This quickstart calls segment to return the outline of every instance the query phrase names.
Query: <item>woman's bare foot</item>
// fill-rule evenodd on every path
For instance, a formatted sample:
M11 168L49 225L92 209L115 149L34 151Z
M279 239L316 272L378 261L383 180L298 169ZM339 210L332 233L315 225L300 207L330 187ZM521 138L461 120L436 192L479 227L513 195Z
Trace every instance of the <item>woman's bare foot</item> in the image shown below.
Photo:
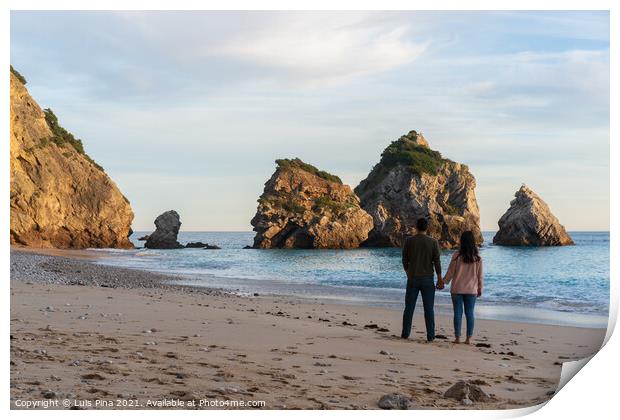
M470 341L471 337L467 337L464 343L465 344L469 345L470 343Z
M456 344L460 344L461 343L460 341L460 337L456 337L454 341L452 343Z

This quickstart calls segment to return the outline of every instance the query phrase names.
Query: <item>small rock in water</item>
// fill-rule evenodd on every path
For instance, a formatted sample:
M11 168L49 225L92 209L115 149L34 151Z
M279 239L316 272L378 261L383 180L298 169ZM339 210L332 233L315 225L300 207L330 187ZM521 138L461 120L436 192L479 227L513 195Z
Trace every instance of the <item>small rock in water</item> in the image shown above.
M413 404L409 398L401 394L395 393L390 393L392 394L387 394L381 397L378 403L378 406L383 409L397 409L406 410L412 408Z
M200 241L196 241L198 242L188 242L185 246L185 248L204 248L208 246L208 244Z
M383 350L382 349L379 353L383 355L389 355L387 356L391 355L391 353L387 351Z
M179 214L175 210L170 210L158 216L155 220L156 231L148 236L144 245L145 248L158 249L175 249L184 247L177 240L178 233L181 225Z
M469 398L465 398L461 400L461 404L464 405L468 406L473 404L473 403Z

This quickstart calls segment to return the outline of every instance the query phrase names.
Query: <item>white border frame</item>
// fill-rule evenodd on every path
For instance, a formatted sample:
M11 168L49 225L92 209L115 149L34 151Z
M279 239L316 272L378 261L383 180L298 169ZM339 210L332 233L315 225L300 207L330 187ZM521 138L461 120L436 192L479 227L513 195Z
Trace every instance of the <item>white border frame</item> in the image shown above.
M203 10L495 10L610 10L611 74L610 115L618 115L618 101L619 87L615 75L620 74L618 66L619 46L620 2L612 0L531 0L511 1L471 0L467 2L455 0L419 0L414 3L402 0L384 0L380 2L365 0L350 2L335 0L298 1L294 3L281 0L264 0L259 3L247 0L211 1L183 0L170 1L154 0L134 0L130 2L119 0L98 1L58 0L53 2L41 0L3 1L0 23L2 54L0 67L5 77L0 78L0 89L3 113L0 118L0 131L7 139L9 131L9 100L10 10ZM618 309L617 271L619 259L616 232L617 224L613 215L619 214L617 195L613 193L620 175L618 168L618 146L611 138L617 141L618 123L611 118L610 137L610 292L611 298L608 328L603 349L592 358L581 362L565 363L562 373L564 384L588 361L588 366L579 374L579 378L570 382L539 411L544 405L515 410L465 411L447 411L387 412L383 411L327 412L320 415L354 418L366 418L370 416L422 416L426 419L453 417L464 418L512 418L536 412L534 418L560 417L566 419L600 416L608 418L610 413L616 411L617 390L619 342L612 335L616 324ZM7 411L10 407L9 370L9 334L10 302L8 290L9 268L9 241L5 240L0 244L6 289L2 296L4 345L2 349L2 357L5 368L2 384L4 407ZM0 214L0 231L9 232L9 142L4 140L0 170L1 176L0 200L6 207ZM250 415L257 418L287 417L292 413L254 410L255 411L212 412L208 414L235 418ZM83 410L76 413L48 411L13 411L8 414L16 418L26 418L42 415L50 419L86 414ZM145 413L135 411L119 411L113 415L128 418ZM172 413L153 410L146 415L155 418L164 418ZM91 411L88 415L98 419L110 416L108 411ZM315 411L296 411L293 416L304 418L316 415ZM191 411L176 411L173 416L183 417L196 415Z

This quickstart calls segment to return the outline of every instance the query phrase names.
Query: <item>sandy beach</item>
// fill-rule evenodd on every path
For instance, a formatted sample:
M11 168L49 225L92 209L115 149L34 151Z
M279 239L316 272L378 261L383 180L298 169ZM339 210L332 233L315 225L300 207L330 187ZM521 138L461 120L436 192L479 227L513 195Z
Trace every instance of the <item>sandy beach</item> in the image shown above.
M484 320L478 320L473 346L452 344L451 317L437 317L437 333L446 337L429 344L424 339L421 305L416 310L412 338L400 340L401 311L355 305L333 304L281 296L240 296L222 291L169 285L170 276L91 264L97 253L54 251L55 256L15 249L11 253L11 408L27 408L25 402L67 400L71 403L57 408L157 408L165 404L174 409L177 400L190 405L202 401L202 408L236 408L242 404L268 409L376 409L382 395L397 392L411 398L415 408L450 408L495 409L528 407L550 399L556 389L563 362L587 357L599 349L606 330ZM464 407L460 401L444 397L444 392L458 380L474 381L492 398Z

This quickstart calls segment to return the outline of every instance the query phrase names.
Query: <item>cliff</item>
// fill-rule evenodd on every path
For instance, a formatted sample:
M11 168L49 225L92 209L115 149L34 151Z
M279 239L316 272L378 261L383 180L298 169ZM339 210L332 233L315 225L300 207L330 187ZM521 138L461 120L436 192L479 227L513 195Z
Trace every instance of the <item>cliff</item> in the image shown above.
M493 244L515 246L550 246L573 245L573 241L559 221L552 213L547 204L535 193L525 185L520 188L515 194L515 198L510 202L510 207L498 221L499 229L493 239Z
M466 165L443 158L439 152L430 149L428 142L423 136L415 131L411 131L389 145L382 153L380 162L375 166L367 177L354 189L361 201L361 207L373 217L374 226L364 246L401 246L405 237L414 234L417 218L425 217L429 219L428 234L437 239L443 248L453 248L458 245L461 233L465 230L472 230L479 243L483 241L479 225L479 211L475 194L476 181Z
M367 239L368 232L372 229L372 218L360 206L359 200L348 186L343 184L339 178L305 163L298 159L282 159L276 161L277 169L265 185L264 191L259 200L257 212L251 222L256 232L254 243L254 248L354 248Z
M77 248L98 247L130 248L133 244L128 240L133 213L129 203L103 169L85 154L81 141L76 139L60 126L56 117L51 110L43 111L28 93L23 78L11 68L10 83L10 116L11 120L10 135L10 244L37 247Z

